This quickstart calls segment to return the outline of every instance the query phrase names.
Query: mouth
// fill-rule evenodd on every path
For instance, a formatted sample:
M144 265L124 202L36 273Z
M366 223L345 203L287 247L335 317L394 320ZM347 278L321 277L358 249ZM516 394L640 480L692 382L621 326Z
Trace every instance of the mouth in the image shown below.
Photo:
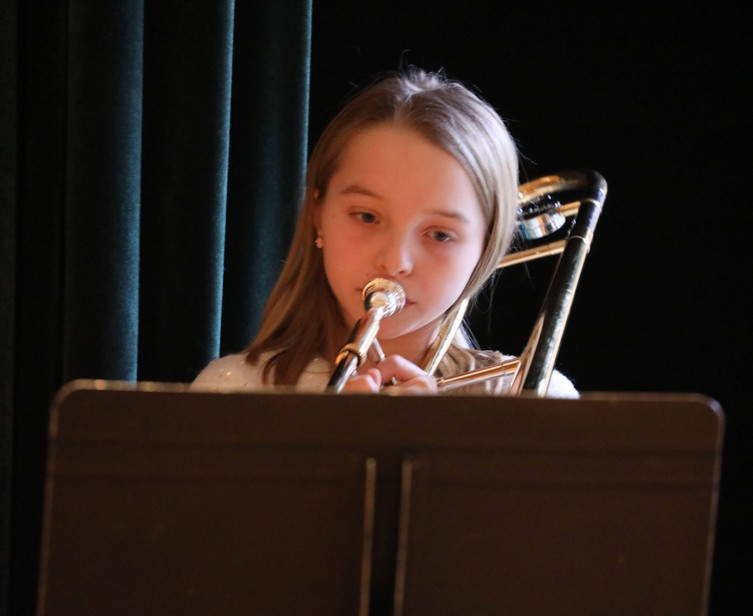
M404 301L403 307L401 311L403 311L407 308L412 306L416 304L416 302L406 295ZM360 287L353 290L359 295L359 299L363 297L363 291L364 287Z

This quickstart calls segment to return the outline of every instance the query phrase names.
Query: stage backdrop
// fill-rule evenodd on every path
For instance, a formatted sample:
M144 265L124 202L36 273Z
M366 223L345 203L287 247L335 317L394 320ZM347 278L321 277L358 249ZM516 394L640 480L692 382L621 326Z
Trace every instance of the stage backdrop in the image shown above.
M311 14L311 0L218 1L76 0L48 3L2 2L1 128L2 132L0 316L0 370L1 522L0 594L12 614L33 614L48 410L53 392L73 378L173 381L190 381L205 364L220 353L243 348L251 338L290 239L300 197L306 156Z

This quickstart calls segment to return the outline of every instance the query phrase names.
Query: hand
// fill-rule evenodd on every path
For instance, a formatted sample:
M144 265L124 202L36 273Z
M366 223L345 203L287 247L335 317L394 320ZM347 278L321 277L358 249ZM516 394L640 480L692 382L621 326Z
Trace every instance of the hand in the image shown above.
M352 392L369 392L376 393L382 391L397 394L435 394L437 390L436 379L402 356L393 355L386 358L374 367L362 374L351 377L343 387L343 391ZM394 379L395 385L389 383Z

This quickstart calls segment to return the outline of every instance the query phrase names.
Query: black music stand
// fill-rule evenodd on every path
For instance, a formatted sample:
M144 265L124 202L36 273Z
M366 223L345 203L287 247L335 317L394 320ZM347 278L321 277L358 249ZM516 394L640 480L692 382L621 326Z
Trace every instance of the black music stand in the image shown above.
M483 397L409 397L274 393L188 393L183 386L79 381L64 388L52 408L38 613L46 616L116 614L405 614L410 616L448 614L704 614L707 607L723 427L723 415L715 401L695 395L586 395L580 400Z

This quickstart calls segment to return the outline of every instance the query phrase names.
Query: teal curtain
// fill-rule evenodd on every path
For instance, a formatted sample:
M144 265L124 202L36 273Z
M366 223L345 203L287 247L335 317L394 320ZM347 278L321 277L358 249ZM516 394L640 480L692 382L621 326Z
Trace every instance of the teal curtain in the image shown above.
M2 56L0 71L0 206L0 336L0 478L2 482L0 594L9 613L34 613L48 409L55 390L76 377L129 380L188 381L217 354L240 349L253 337L263 305L285 255L302 190L306 153L311 33L311 0L162 0L72 0L49 3L14 1L3 3L0 12Z

